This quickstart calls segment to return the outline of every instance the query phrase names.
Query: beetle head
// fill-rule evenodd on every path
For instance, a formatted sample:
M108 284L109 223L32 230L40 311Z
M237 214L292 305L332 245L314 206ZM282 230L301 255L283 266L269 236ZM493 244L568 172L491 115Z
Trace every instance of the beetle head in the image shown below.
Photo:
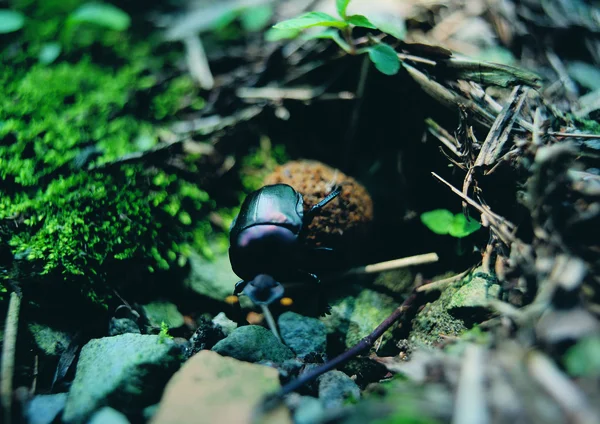
M259 274L254 279L247 281L241 281L237 283L234 290L234 294L242 293L246 295L256 304L269 304L276 300L280 299L284 293L284 287L272 277L265 274Z

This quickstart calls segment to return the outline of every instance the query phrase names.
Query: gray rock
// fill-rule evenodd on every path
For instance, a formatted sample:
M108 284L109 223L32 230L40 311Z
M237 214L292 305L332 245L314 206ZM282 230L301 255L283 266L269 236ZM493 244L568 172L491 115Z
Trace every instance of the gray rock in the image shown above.
M297 356L303 359L310 356L317 356L324 357L326 348L327 335L325 326L322 322L315 318L305 317L293 312L289 311L282 314L278 320L279 328L281 336L287 346L295 352Z
M351 347L373 331L380 323L392 313L399 305L392 297L374 290L366 289L362 289L359 294L355 297L350 296L334 300L332 303L330 314L320 318L325 325L328 333L340 333L343 339L341 340L347 348ZM392 337L390 330L384 334L383 339L384 344L391 339Z
M71 335L67 332L54 329L42 324L32 323L27 326L38 348L43 354L51 357L55 357L61 355L71 341Z
M353 380L341 371L334 370L324 374L318 379L319 387L319 398L325 408L333 408L343 406L346 402L358 400L360 397L360 389Z
M224 312L221 312L213 318L212 322L220 327L224 334L227 336L233 332L237 327L237 323L231 320L226 316Z
M462 285L451 297L447 306L448 312L455 316L465 312L465 308L487 308L489 299L497 298L500 288L499 284L491 284L489 280L485 278L479 267L471 275L464 279Z
M130 333L136 334L140 334L141 332L139 327L135 321L129 318L118 318L112 317L109 326L109 336L113 336Z
M146 422L150 421L156 414L160 406L160 403L156 403L158 404L151 405L145 408L144 408L142 413L143 417Z
M110 406L126 413L137 410L157 402L167 381L180 365L181 350L172 340L154 335L126 334L117 336L91 340L82 348L76 371L75 378L70 390L63 418L64 423L83 423L95 411L104 406Z
M53 422L58 415L65 407L67 399L67 393L57 393L59 394L41 395L35 396L28 404L26 408L25 415L29 424L49 424Z
M144 305L143 304L143 309L151 325L159 328L163 322L170 328L178 328L184 324L184 317L179 311L176 305L172 303L164 301L157 301Z
M270 331L260 326L252 325L248 325L236 329L225 339L220 341L214 346L212 350L224 356L229 356L240 360L249 362L270 361L277 363L281 363L287 359L292 359L294 356L293 352L286 346L281 343Z
M227 296L231 295L235 284L239 279L233 272L228 255L226 253L219 255L211 261L203 257L196 253L192 253L189 258L191 268L188 276L184 284L189 287L195 292L222 302Z
M112 408L108 407L103 407L95 413L92 417L88 422L88 424L130 424L130 423L126 416L120 412Z
M186 356L188 358L202 350L211 349L216 343L225 338L225 335L220 326L209 320L201 316L198 322L198 327L192 336L189 341L188 347L186 350Z
M293 416L295 424L312 424L321 422L325 415L325 410L322 403L316 398L308 396L303 396L300 400L298 407L295 410Z

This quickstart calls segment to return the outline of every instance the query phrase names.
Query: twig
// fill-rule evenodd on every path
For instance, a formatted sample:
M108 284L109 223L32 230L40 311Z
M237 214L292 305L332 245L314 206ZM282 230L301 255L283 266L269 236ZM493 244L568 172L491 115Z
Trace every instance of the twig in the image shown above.
M597 423L597 418L593 410L589 404L583 392L564 374L555 365L547 356L539 352L532 352L529 357L527 363L530 374L545 390L556 402L567 416L568 422L580 424L588 424Z
M292 88L270 87L242 87L236 90L236 95L240 98L248 100L274 100L278 101L284 99L306 101L312 100L317 98L324 99L335 99L350 100L355 98L354 93L344 91L337 93L332 93L326 96L325 95L326 86L311 88Z
M360 267L352 268L343 275L358 274L368 274L382 272L410 266L419 265L429 263L436 262L440 259L437 254L433 252L424 254L401 258Z
M493 230L497 233L504 243L507 245L517 240L510 230L514 229L514 225L508 221L494 213L490 209L479 204L464 194L434 172L431 172L433 176L448 186L451 190L465 201L476 209L494 226Z
M323 374L345 363L362 352L370 349L377 340L399 319L409 310L415 305L420 293L415 289L400 306L393 311L374 331L364 338L351 348L336 357L330 361L306 373L282 387L279 391L268 397L263 405L263 412L268 411L277 406L283 399L287 395L295 391L306 384L314 380Z
M452 283L461 279L467 275L473 268L469 268L461 273L453 276L432 282L421 286L417 288L417 292L428 292L441 289Z
M362 61L356 92L356 102L354 103L352 112L345 137L345 155L344 162L347 168L351 158L354 157L354 147L356 143L355 137L360 117L360 113L363 102L366 87L366 83L371 65L371 62L366 54Z
M510 134L510 132L522 106L527 93L522 86L518 86L513 89L509 100L501 112L496 119L485 140L473 166L475 167L490 166L496 162L500 153Z
M0 386L1 398L2 405L4 412L4 423L9 424L11 423L12 408L13 384L14 367L15 359L17 333L19 316L21 297L16 291L11 292L4 332L4 341L2 351L2 360Z
M470 343L467 347L462 365L452 420L452 424L486 424L490 422L490 417L489 410L486 404L484 367L485 361L485 352L483 347Z
M183 40L186 50L186 59L191 76L199 85L202 89L209 90L213 88L214 84L214 80L200 37L196 35L191 35L184 38Z

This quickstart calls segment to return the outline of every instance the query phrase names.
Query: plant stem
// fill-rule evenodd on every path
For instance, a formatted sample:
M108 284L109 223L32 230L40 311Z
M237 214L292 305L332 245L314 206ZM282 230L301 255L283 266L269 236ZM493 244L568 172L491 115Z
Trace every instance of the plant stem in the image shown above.
M12 412L13 380L17 333L21 298L19 294L15 291L11 292L4 332L4 341L2 351L1 377L0 384L1 401L4 412L4 423L11 424Z

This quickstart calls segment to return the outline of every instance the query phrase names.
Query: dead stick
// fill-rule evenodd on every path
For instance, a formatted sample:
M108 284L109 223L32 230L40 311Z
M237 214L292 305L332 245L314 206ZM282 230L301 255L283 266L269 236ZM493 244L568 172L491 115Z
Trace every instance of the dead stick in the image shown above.
M11 424L13 386L12 388L13 380L17 333L21 297L15 291L11 292L4 332L4 341L2 351L2 359L1 372L0 389L2 406L4 411L4 423Z
M422 254L378 263L360 267L352 268L343 275L354 274L368 274L382 272L410 266L419 265L429 263L436 262L440 259L437 254L433 252L430 253Z
M285 385L277 392L267 398L263 407L265 412L270 410L277 406L283 399L287 395L297 390L301 387L317 378L321 375L345 363L362 352L371 348L375 342L380 337L399 319L410 309L415 306L417 298L421 295L415 288L405 301L388 316L374 331L364 338L351 348L336 357L330 361L310 371Z

